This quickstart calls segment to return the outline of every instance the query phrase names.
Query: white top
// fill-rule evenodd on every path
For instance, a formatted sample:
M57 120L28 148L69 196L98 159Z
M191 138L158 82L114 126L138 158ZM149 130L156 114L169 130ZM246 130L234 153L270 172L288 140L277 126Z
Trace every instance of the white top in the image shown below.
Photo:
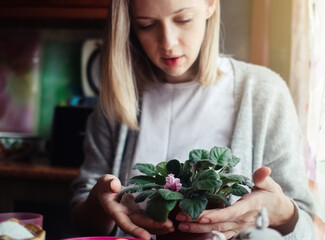
M208 87L202 87L198 81L174 84L170 83L162 83L155 87L144 93L143 99L140 128L135 154L133 159L134 163L150 163L155 165L162 161L167 161L175 158L183 162L188 159L189 152L193 149L205 149L209 150L214 146L225 146L230 147L232 134L234 127L234 98L233 94L234 84L234 76L231 64L229 58L220 58L219 62L220 70L224 73L216 85ZM195 122L190 120L195 118Z

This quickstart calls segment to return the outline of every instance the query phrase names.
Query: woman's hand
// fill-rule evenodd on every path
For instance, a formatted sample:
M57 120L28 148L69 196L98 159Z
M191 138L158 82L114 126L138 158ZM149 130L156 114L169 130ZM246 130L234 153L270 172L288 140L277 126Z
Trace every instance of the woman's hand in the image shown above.
M196 221L192 221L190 217L183 213L178 214L176 219L180 221L179 230L186 232L195 232L199 233L210 232L214 230L224 233L227 239L239 233L244 229L251 227L255 227L256 216L263 206L266 208L268 213L269 221L271 227L281 229L281 226L286 225L294 226L295 222L292 225L292 221L297 221L294 216L295 208L293 203L284 195L280 186L270 177L271 169L266 167L262 167L254 172L253 179L255 185L252 192L245 195L234 204L232 206L222 209L205 210Z
M135 202L132 195L125 194L122 200L122 203L118 203L117 200L118 193L121 191L122 187L119 179L111 175L105 175L99 178L91 193L95 198L97 198L101 206L104 211L110 218L114 220L117 225L125 232L135 237L146 239L151 239L151 234L161 234L168 233L174 231L174 229L171 221L169 220L164 223L158 223L147 217L143 214L143 210L141 210Z

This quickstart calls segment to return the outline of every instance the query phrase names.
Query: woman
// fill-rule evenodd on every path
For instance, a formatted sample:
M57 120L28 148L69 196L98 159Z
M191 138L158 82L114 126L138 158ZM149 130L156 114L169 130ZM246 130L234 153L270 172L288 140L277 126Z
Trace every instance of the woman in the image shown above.
M246 228L254 225L257 212L263 207L267 208L271 227L276 229L288 239L313 239L313 228L311 215L312 203L307 187L302 158L301 135L294 107L288 90L283 80L276 74L266 69L219 56L219 0L162 0L158 1L146 0L114 0L111 5L106 37L102 57L100 105L94 112L88 122L85 150L86 157L78 178L74 184L74 217L78 226L89 233L104 234L113 234L115 226L119 237L123 232L139 238L150 239L152 234L165 234L175 230L170 220L164 223L157 223L145 216L139 207L130 198L124 205L116 202L116 196L133 173L129 167L138 162L149 162L154 164L171 158L187 159L186 154L193 148L210 149L213 145L228 146L242 161L233 171L253 178L255 186L253 192L244 196L230 207L223 209L205 210L195 222L182 212L176 217L181 222L178 229L185 232L209 232L214 229L223 232L228 239Z

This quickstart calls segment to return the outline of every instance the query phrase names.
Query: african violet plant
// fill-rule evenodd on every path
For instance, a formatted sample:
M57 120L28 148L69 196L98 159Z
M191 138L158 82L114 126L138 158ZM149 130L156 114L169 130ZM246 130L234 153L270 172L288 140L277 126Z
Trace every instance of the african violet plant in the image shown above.
M208 203L214 203L223 202L225 206L229 206L229 198L231 194L237 196L242 196L247 193L252 186L251 182L247 177L230 173L232 168L236 166L240 161L239 157L234 156L229 148L223 147L214 147L209 151L202 149L194 149L189 154L189 159L182 163L176 159L171 160L167 162L160 162L158 165L137 163L133 168L138 170L145 175L136 176L130 179L129 186L125 188L120 192L118 200L120 201L124 193L139 193L135 198L135 202L139 203L149 198L145 211L145 215L158 222L166 222L169 212L174 209L178 202L179 208L194 219L198 217L206 208Z

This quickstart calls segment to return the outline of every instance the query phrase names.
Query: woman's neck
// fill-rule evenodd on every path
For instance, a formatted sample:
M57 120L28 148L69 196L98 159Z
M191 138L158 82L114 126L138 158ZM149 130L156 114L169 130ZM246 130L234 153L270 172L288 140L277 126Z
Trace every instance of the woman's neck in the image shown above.
M188 82L194 81L198 76L198 63L196 62L190 67L192 68L188 69L185 73L180 76L176 76L176 77L168 75L161 71L160 72L161 78L163 82L173 83L174 84Z

